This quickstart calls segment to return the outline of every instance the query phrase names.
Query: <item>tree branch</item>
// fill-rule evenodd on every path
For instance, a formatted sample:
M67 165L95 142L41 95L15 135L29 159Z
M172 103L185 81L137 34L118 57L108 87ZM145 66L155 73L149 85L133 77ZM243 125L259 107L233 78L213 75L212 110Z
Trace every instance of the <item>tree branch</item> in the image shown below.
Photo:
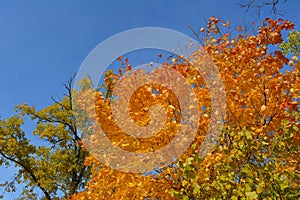
M5 153L0 152L1 157L2 156L8 160L18 165L24 169L32 178L34 181L42 191L45 195L48 200L51 200L52 199L50 195L46 189L40 185L39 181L38 180L38 179L33 172L22 163L19 161L4 154Z

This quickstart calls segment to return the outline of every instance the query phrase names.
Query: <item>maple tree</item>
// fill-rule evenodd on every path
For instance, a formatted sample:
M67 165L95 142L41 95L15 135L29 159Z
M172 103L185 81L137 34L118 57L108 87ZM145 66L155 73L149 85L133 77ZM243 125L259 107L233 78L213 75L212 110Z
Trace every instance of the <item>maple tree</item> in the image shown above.
M117 73L108 70L105 75L105 87L99 90L93 90L89 79L81 80L79 90L71 91L71 85L67 84L68 95L61 100L40 111L26 104L17 107L18 114L5 120L0 120L0 164L8 167L15 165L18 171L14 180L1 184L9 191L15 190L16 183L24 183L25 187L21 198L37 199L36 191L41 190L43 194L42 199L59 199L59 195L69 199L222 199L298 199L300 194L299 147L300 140L299 133L300 64L298 60L299 56L299 32L293 31L294 25L286 20L275 20L267 18L256 34L243 33L243 27L237 27L235 36L229 29L230 24L212 16L208 21L206 28L201 28L198 33L203 35L203 45L188 58L171 56L157 69L154 78L173 79L165 73L169 69L176 70L184 77L194 93L197 101L196 107L199 113L196 120L198 124L193 144L179 158L163 168L156 168L147 173L129 172L118 170L106 163L101 163L97 156L104 142L96 135L101 129L113 145L127 152L142 153L152 153L163 148L175 138L183 122L182 109L178 96L187 94L182 84L170 89L160 84L148 83L135 88L135 79L130 79L124 84L127 88L118 89L118 83L131 74L146 74L146 71L132 69L128 59L118 58L124 67ZM195 68L210 61L202 56L207 54L219 71L223 80L226 97L226 113L222 113L222 129L211 127L212 117L215 113L212 107L212 93L205 78ZM128 100L129 117L138 127L164 127L152 136L147 128L142 138L126 133L136 131L135 126L131 125L125 130L127 124L117 123L115 119L123 117L116 114L113 106L118 100L115 95L118 90L120 95L134 91ZM45 141L45 145L33 145L21 128L26 116L38 121L34 133ZM213 148L203 153L201 147L208 133L213 136L220 136ZM115 155L116 159L134 169L138 168L130 157L120 158ZM283 42L282 34L284 30L292 30L289 34L287 41ZM159 165L160 157L148 166ZM89 123L90 118L99 123ZM122 107L127 105L119 99ZM213 103L222 103L220 98ZM75 121L74 110L78 114ZM90 141L85 143L84 137ZM164 57L159 53L158 58Z
M17 114L7 119L0 120L0 165L7 168L16 167L17 171L12 180L4 181L1 178L1 186L8 192L16 192L18 183L24 187L19 199L59 199L59 197L65 197L83 189L90 175L90 169L83 164L88 152L83 151L80 147L80 135L77 130L72 110L72 101L71 90L72 80L65 85L69 93L60 101L54 100L53 104L39 111L36 110L35 107L24 104L16 107ZM22 130L22 126L27 117L36 122L36 126L33 135L40 138L38 146L28 138L28 134Z
M199 124L193 144L179 159L162 169L157 169L147 174L120 171L102 163L96 158L98 152L90 148L92 153L86 158L85 165L92 166L92 176L86 187L86 191L72 195L69 199L105 199L109 197L113 199L228 199L276 199L299 198L300 188L299 154L300 146L299 128L300 66L298 60L299 54L298 50L299 43L292 40L294 32L291 32L287 42L283 44L282 31L294 29L294 24L284 19L275 20L267 18L259 29L257 34L242 33L243 28L237 27L237 37L229 33L229 22L225 22L212 16L207 23L207 27L199 29L204 36L203 46L193 53L191 62L180 56L162 64L162 68L176 69L192 85L198 101L199 113ZM164 127L154 136L138 139L122 130L115 121L117 117L113 115L113 103L118 100L114 99L114 91L118 83L126 74L132 70L127 58L123 63L125 70L115 74L111 71L107 72L105 78L106 92L92 90L88 79L84 80L77 100L79 107L87 111L87 115L98 122L108 138L115 146L129 152L153 152L170 142L175 136L181 123L180 112L180 105L171 91L158 84L147 84L138 88L130 98L128 110L133 121L140 126L148 125L153 117L160 117L161 114L152 115L149 110L153 104L160 104L166 113L164 120ZM226 114L222 115L224 125L219 131L220 137L212 150L205 157L201 157L200 147L208 133L215 129L210 128L212 112L211 95L205 81L194 67L208 61L203 58L203 51L207 52L221 74L226 92ZM81 146L98 147L101 140L95 133L100 130L96 122L87 131L92 131L88 135L89 143ZM89 107L90 103L95 103L96 111ZM286 53L291 53L292 57L285 57ZM126 86L131 90L130 81ZM133 162L128 158L128 165ZM145 71L137 71L136 73L145 73ZM275 48L281 44L281 49ZM212 137L217 134L212 132ZM125 89L124 94L129 92Z

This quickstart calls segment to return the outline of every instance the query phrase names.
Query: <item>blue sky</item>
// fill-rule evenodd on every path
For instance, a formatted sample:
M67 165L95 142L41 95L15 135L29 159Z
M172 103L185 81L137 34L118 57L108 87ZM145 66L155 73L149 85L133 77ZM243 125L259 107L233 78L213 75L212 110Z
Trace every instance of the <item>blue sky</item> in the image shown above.
M50 97L62 97L65 91L63 85L78 69L81 63L91 50L102 41L113 35L126 30L134 28L150 26L170 28L181 32L193 37L191 31L185 27L189 24L196 29L204 25L204 19L212 15L219 16L223 19L230 19L233 24L240 24L244 21L259 21L254 10L247 13L237 5L241 0L189 0L185 1L181 0L163 1L156 0L138 1L133 0L129 1L98 1L60 0L46 1L30 0L26 1L2 0L0 4L0 85L1 92L0 105L0 118L6 118L13 114L14 106L26 102L40 109L52 103ZM299 31L300 20L300 0L290 0L281 6L282 10L286 11L284 18L294 22ZM24 127L29 134L33 127L30 124ZM260 18L265 18L267 12L263 12ZM3 171L1 167L0 177L3 177ZM12 199L16 195L6 197Z

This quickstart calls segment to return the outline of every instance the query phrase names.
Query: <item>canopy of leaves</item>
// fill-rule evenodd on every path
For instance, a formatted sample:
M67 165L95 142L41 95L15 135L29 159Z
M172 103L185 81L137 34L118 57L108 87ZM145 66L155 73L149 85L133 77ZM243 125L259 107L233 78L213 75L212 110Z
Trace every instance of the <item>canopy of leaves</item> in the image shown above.
M5 120L0 120L0 164L6 167L16 167L18 170L13 180L8 180L0 185L8 192L15 192L17 184L22 183L24 186L20 199L59 199L58 196L65 197L83 189L90 175L89 168L83 165L85 158L88 153L82 150L79 145L80 139L79 134L76 129L76 126L72 112L71 92L66 96L60 101L56 101L51 105L37 112L34 107L29 106L25 104L16 107L17 114ZM37 145L32 144L28 137L28 133L26 134L22 129L22 125L26 117L36 122L36 126L33 135L39 137L41 144ZM70 91L71 82L65 86Z
M300 32L296 31L291 31L289 34L286 42L281 43L279 47L280 47L285 55L288 55L290 53L294 55L296 55L300 54Z
M119 148L129 152L152 152L165 146L175 137L181 124L180 105L173 91L158 84L149 84L139 87L129 99L129 109L130 117L138 126L145 126L154 122L162 123L163 127L156 135L146 138L138 138L128 134L118 126L113 116L114 92L117 84L127 72L133 72L127 59L118 58L125 68L118 73L106 72L104 91L92 91L88 78L81 80L81 90L71 92L71 85L65 85L69 93L66 97L39 111L26 104L17 107L17 114L5 120L0 120L0 164L9 167L15 165L18 169L14 180L1 184L8 192L16 189L15 185L22 182L25 186L21 199L38 199L37 190L42 191L43 199L59 199L59 196L71 199L223 199L298 199L300 192L299 148L300 140L299 130L300 66L298 61L299 45L299 34L295 31L290 32L287 42L283 42L282 34L283 30L291 30L295 27L290 21L266 19L256 35L243 33L242 27L237 28L238 36L230 35L229 21L225 23L214 17L210 17L206 28L201 28L200 33L204 34L204 44L191 55L191 62L180 56L172 58L168 57L161 67L176 70L190 83L197 99L199 110L197 134L192 145L179 159L162 169L153 169L152 173L144 174L119 171L97 160L94 152L89 154L86 150L89 145L97 145L102 142L94 133L100 130L96 123L85 124L86 118L97 120L111 142ZM209 131L213 137L218 134L212 132L211 121L212 111L211 94L204 79L194 66L203 65L203 52L207 52L219 70L225 87L227 109L223 116L224 127L219 130L220 137L211 152L203 158L199 153L201 144ZM33 133L44 141L45 145L34 146L22 129L22 125L26 117L36 121L36 128ZM150 107L159 104L166 113L165 118L161 118L160 113L152 115ZM83 133L88 137L90 144L82 142L77 126L86 128ZM81 108L85 108L80 118L75 119L73 111ZM87 107L92 99L96 109ZM131 89L132 84L130 82L123 92ZM75 107L72 100L75 96L77 103ZM291 58L286 57L288 53L292 54ZM275 49L278 44L282 50ZM124 160L131 164L133 160Z
M294 25L288 21L267 18L256 34L242 34L242 27L237 28L239 34L235 37L229 33L229 22L226 23L212 16L208 21L207 28L201 28L200 32L205 34L205 43L198 51L194 52L192 62L188 62L180 57L172 59L172 63L168 62L164 63L163 67L175 69L181 73L193 87L198 100L200 111L198 128L194 143L184 155L176 162L151 174L143 175L118 171L101 163L91 154L86 159L85 166L92 166L92 176L86 187L86 191L72 195L70 199L148 199L273 199L298 199L300 194L299 159L300 142L299 129L300 66L297 55L289 59L279 50L274 47L283 42L282 31L294 29ZM90 113L92 119L97 119L111 141L117 146L127 151L150 152L168 143L176 133L180 120L176 114L180 111L180 107L171 91L156 85L148 85L139 89L132 98L129 105L132 119L141 127L149 122L149 108L153 102L161 104L165 109L167 117L164 128L156 136L139 140L126 134L118 127L113 118L111 104L114 100L111 95L117 82L123 75L121 70L118 75L111 72L106 75L106 88L109 88L109 92L102 93L98 91L82 90L84 97L95 96L96 102L96 113ZM202 77L192 66L202 63L201 57L202 51L208 52L221 74L225 86L227 110L223 120L225 125L221 131L221 136L212 152L203 159L199 154L199 147L210 128L211 104L209 91ZM122 64L127 67L125 71L131 71L130 65L126 59ZM86 105L83 98L78 103L82 108ZM284 68L291 68L283 73Z

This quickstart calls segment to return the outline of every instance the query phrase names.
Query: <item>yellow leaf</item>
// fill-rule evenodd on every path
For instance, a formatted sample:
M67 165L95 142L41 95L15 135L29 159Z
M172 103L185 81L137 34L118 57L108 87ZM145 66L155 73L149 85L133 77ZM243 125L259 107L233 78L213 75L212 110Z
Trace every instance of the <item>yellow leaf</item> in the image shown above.
M266 110L266 106L264 104L263 106L262 104L261 109L262 112Z

